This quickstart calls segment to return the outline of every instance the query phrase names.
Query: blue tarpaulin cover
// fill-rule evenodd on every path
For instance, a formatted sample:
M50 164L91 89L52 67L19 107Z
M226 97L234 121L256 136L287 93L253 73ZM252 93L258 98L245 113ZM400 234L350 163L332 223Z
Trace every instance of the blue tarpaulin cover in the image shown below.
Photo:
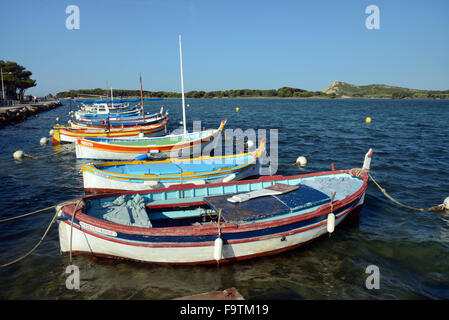
M123 195L114 199L113 201L109 201L93 200L89 201L89 205L87 210L87 214L94 217L101 218L108 221L129 226L146 227L153 227L149 219L146 211L144 199L138 194L135 195Z

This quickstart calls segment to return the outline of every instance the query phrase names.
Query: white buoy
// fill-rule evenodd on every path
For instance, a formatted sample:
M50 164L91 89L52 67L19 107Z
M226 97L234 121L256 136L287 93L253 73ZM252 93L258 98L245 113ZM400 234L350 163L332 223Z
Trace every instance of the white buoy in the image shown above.
M335 215L333 213L329 213L327 219L327 229L328 233L333 233L335 228Z
M247 144L248 148L252 148L254 146L254 142L252 140L248 140Z
M144 133L140 132L139 134L139 138L143 138L144 137Z
M52 128L49 132L49 136L53 136L54 135L54 131Z
M47 142L47 138L46 137L42 137L40 140L40 145L45 145Z
M55 119L57 123L59 121L59 117L57 117Z
M215 240L214 245L214 258L218 263L222 258L223 240L219 237Z
M447 210L449 210L449 197L445 198L445 199L443 203L444 208Z
M21 160L22 159L24 155L23 151L19 150L13 153L13 155L14 159L19 160Z
M178 124L183 125L183 121L179 121Z
M306 157L302 156L299 156L296 160L296 165L305 166L307 165L307 161Z
M70 124L71 124L71 120L68 120L67 123Z

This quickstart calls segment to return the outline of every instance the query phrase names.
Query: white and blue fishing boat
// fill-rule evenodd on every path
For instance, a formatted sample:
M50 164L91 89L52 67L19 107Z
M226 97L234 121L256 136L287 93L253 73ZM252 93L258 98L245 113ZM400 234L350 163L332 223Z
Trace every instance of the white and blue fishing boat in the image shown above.
M78 110L80 111L75 112L75 117L77 120L84 119L105 119L109 117L136 117L141 115L141 109L136 106L121 110L111 111L106 105L106 107L105 111L98 111L92 112L84 111Z
M89 118L81 117L76 121L72 121L72 126L104 126L115 127L128 126L147 125L161 122L167 118L168 112L164 113L164 108L163 105L158 113L142 115L144 114L140 113L136 115L123 115L117 114L113 116L109 115Z
M131 117L127 118L116 118L112 117L103 119L87 119L83 118L79 120L71 120L71 127L76 128L118 128L138 126L143 126L157 124L162 122L168 118L168 112L163 113L158 113L149 115L141 116L135 118Z
M84 165L82 169L84 187L85 193L96 193L113 192L135 190L145 190L153 188L162 188L177 184L190 183L201 185L201 184L234 181L240 180L249 177L259 175L260 162L259 159L264 154L265 148L265 137L261 141L258 149L251 152L226 156L206 157L193 158L193 159L172 158L156 161L148 161L116 162L95 163Z
M361 169L335 170L333 166L331 171L291 176L267 176L257 179L206 185L182 184L166 188L135 192L126 192L82 197L56 206L61 252L166 264L195 264L220 263L269 255L298 247L329 233L335 232L335 228L345 220L359 216L363 206L369 178L369 169L372 153L370 149Z
M133 110L135 112L139 110L139 114L141 110L136 108L138 106L132 106L128 103L108 103L105 101L101 100L98 102L96 102L90 105L87 105L81 102L81 108L77 111L73 112L76 119L83 117L89 118L89 117L114 115L119 114L126 114Z

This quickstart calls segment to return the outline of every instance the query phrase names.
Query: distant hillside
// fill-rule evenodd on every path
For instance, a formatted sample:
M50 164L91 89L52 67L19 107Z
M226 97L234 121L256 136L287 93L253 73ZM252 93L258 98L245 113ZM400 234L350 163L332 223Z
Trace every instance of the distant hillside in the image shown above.
M449 90L444 91L424 90L411 89L381 84L374 84L362 86L358 86L340 81L334 81L331 85L325 88L322 92L328 94L334 94L338 97L346 97L354 98L358 97L373 98L414 99L449 99Z

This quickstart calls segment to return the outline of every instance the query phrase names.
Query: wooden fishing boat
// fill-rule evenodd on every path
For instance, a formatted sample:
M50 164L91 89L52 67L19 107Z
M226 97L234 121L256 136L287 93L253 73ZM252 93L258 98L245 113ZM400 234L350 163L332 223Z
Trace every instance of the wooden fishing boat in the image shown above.
M71 143L75 142L80 138L99 138L97 137L106 138L137 138L141 136L141 134L148 136L157 136L165 133L168 120L167 118L163 122L159 123L142 126L138 126L119 128L114 127L109 129L107 128L100 129L96 128L77 128L57 126L53 128L54 131L52 139L52 143Z
M259 158L263 155L265 148L265 139L262 139L258 149L248 153L216 157L204 157L189 159L169 158L164 160L152 161L114 162L96 163L84 165L82 169L84 186L85 193L115 192L133 190L142 190L167 187L176 184L190 183L197 184L216 183L240 180L249 177L259 175L259 171L260 163Z
M143 115L139 113L137 116L133 115L120 115L103 117L93 118L86 118L80 117L77 121L78 124L92 126L111 126L115 127L126 126L140 125L156 123L162 121L166 118L168 114L163 112L164 107L162 105L160 112L155 114L147 115Z
M98 110L94 111L87 111L79 110L75 112L75 117L77 120L84 119L105 119L108 117L136 117L141 115L141 109L136 107L128 108L120 110L110 110L106 105L104 110L99 108Z
M363 169L337 170L291 176L266 176L258 179L206 185L178 185L162 189L88 196L58 205L56 209L59 226L59 239L62 252L167 264L193 264L220 263L268 255L298 247L333 231L343 221L352 217L358 217L363 206L369 178L368 173L372 150L365 157Z
M218 129L213 129L202 131L176 135L171 135L155 138L148 137L143 138L129 139L109 138L111 139L95 138L86 139L80 138L76 144L76 157L79 159L93 159L116 160L133 160L137 157L143 154L149 154L153 155L162 154L174 156L176 151L179 154L188 148L190 149L196 146L203 148L214 140L222 132L227 120L223 120Z
M163 113L165 114L146 115L144 120L142 117L137 119L128 119L110 120L106 119L90 120L84 119L80 121L72 120L71 125L72 128L107 128L105 127L119 128L137 126L142 126L160 123L164 121L164 120L168 118L168 113Z

